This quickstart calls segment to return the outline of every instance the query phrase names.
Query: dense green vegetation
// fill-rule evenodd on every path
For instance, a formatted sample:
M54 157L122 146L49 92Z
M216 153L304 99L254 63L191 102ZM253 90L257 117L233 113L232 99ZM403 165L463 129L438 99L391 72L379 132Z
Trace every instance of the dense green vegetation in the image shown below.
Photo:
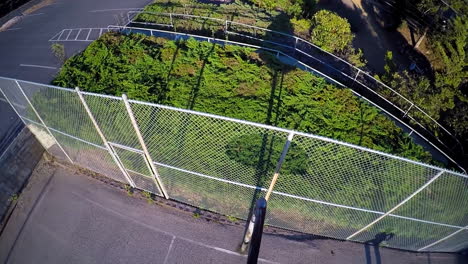
M83 53L68 60L53 83L67 87L79 86L93 92L119 95L125 92L131 98L198 110L317 134L379 150L429 162L430 156L408 138L395 124L372 107L353 96L350 90L340 89L311 74L281 63L269 53L229 45L224 47L194 40L175 42L162 39L133 35L129 37L112 34L108 34L90 45Z
M468 92L467 88L468 72L468 58L467 54L468 44L468 29L467 4L458 0L450 1L451 8L439 1L424 0L415 2L422 14L426 14L426 19L430 20L433 26L421 30L427 30L428 48L435 58L431 63L432 68L428 70L429 74L422 75L413 72L399 71L396 64L391 60L391 54L387 55L386 73L382 76L382 80L391 86L396 88L399 92L417 104L431 116L454 132L466 149L468 145L468 121L466 113L468 109ZM424 125L437 127L429 120Z
M145 11L157 13L171 12L188 14L229 20L297 35L312 42L325 50L330 51L346 59L358 67L367 65L361 50L353 48L352 43L353 36L350 25L347 20L330 11L322 10L315 10L315 0L290 0L274 1L252 0L253 5L249 5L241 1L236 1L232 4L211 5L181 0L168 2L158 1L145 7ZM211 34L221 33L224 29L224 23L203 19L189 19L173 17L172 21L176 28L196 33ZM249 35L278 42L282 41L283 36L271 34L234 24L229 27L237 32L242 32ZM168 16L146 13L138 16L137 20L142 21L166 24L171 24ZM236 40L236 36L230 35L229 39ZM264 45L265 43L254 43L256 45ZM224 38L223 33L218 36ZM243 39L244 42L250 39Z
M440 59L438 64L444 67L435 69L432 76L422 76L411 73L399 71L397 66L391 67L386 67L386 73L380 76L381 80L414 102L435 119L452 130L458 138L464 139L468 138L467 129L468 118L463 113L468 108L466 87L466 42L467 30L464 6L457 1L452 1L451 5L459 11L455 19L445 29L440 26L441 20L446 19L447 13L450 8L435 1L424 0L416 3L422 12L434 17L435 26L430 28L428 35L434 53ZM158 12L168 12L185 13L232 20L240 22L295 34L312 42L325 50L332 52L359 67L367 66L361 51L352 46L353 36L349 22L328 10L316 10L312 1L265 1L259 0L251 1L252 6L237 0L234 4L220 6L183 1L159 2L148 5L144 10ZM175 27L196 32L204 30L203 34L213 34L223 31L223 24L206 20L180 19L174 19ZM409 113L426 127L438 135L442 132L431 119L415 109ZM236 24L236 31L265 39L280 40L276 35L259 32ZM385 90L381 92L406 109L410 106L394 94ZM164 19L160 16L147 14L139 16L140 20L160 22ZM464 140L465 148L468 148L468 141ZM304 12L292 12L298 8ZM226 37L221 33L219 37ZM454 140L445 138L441 140Z
M286 30L288 28L284 26L288 24L289 16L277 10L267 10L239 1L229 4L223 4L217 5L181 0L175 1L158 1L148 5L144 9L144 11L155 13L166 13L168 12L182 14L186 14L223 19L254 25L261 27L274 27L279 30ZM136 18L143 21L163 23L171 22L167 16L145 14L141 14ZM173 21L181 27L185 27L191 29L196 28L207 21L198 21L194 19L183 21L188 19L177 20L175 16ZM213 26L204 24L204 27Z

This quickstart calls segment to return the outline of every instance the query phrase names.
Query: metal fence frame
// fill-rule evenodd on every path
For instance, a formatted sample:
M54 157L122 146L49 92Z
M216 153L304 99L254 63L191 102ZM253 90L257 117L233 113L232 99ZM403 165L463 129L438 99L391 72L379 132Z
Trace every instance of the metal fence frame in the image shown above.
M330 52L324 50L312 43L299 37L285 33L229 20L209 17L185 14L157 12L139 11L128 11L127 16L128 22L125 27L130 29L132 24L138 24L146 26L158 26L167 27L175 30L173 19L177 17L188 19L202 19L220 22L224 24L224 32L228 35L235 35L274 45L291 50L295 53L297 52L314 60L340 74L354 83L357 83L386 102L391 105L403 115L403 117L407 117L424 131L433 136L437 142L452 152L454 147L449 147L436 136L435 132L423 125L415 116L410 113L410 110L414 109L422 114L426 117L442 132L455 141L455 147L459 148L462 152L464 151L461 143L449 130L444 127L421 108L389 86L378 80L365 71L355 66ZM286 38L292 39L293 45L288 45L260 38L255 35L251 36L230 30L231 25L236 25L254 30L254 32L259 31L267 32L280 35ZM305 45L321 52L326 56L333 60L337 60L353 72L349 74L342 69L338 69L321 59L314 56L305 50L301 50L301 43ZM170 17L170 24L166 24L136 21L135 18L140 14L152 14ZM396 96L410 105L405 109L400 108L396 103L392 102L376 91L378 86L382 86ZM466 172L452 157L437 147L425 137L418 133L422 138L428 142L462 170ZM362 77L372 82L372 88L365 84L363 79L358 79ZM417 130L411 128L412 132ZM334 79L327 76L327 79Z
M341 87L346 88L346 86L338 81L314 68L302 62L279 50L240 42L223 39L219 39L212 37L208 37L199 35L161 30L155 29L124 26L109 25L108 27L109 31L116 31L132 33L142 33L151 36L158 36L160 33L173 35L175 40L192 37L198 40L225 45L225 44L241 46L253 48L260 50L264 50L271 53L276 54L277 58L283 57L295 62L293 66L298 67L324 78L328 81ZM415 134L429 144L457 166L461 171L466 172L464 168L462 167L449 155L414 128L387 110L362 95L355 90L351 89L353 93L379 109L394 120L411 131L408 135ZM371 92L381 97L384 101L391 102L374 91ZM438 141L444 145L443 142L438 139Z
M463 226L437 222L400 215L392 213L430 186L444 175L459 177L468 183L468 175L451 171L408 159L323 137L257 123L167 106L133 100L128 100L125 96L119 97L97 94L53 86L7 78L0 77L0 91L21 119L26 124L36 124L44 127L46 131L60 149L62 154L52 153L83 167L79 161L73 159L61 145L61 139L55 137L54 133L65 136L69 139L84 143L97 149L106 151L111 156L113 161L123 175L123 182L135 187L139 187L128 174L122 161L117 156L106 136L93 115L101 113L89 108L86 98L96 100L109 100L125 106L122 114L127 116L132 124L128 124L135 130L128 133L135 133L143 150L136 149L130 146L121 146L132 151L141 153L151 165L153 179L161 191L159 195L169 199L165 186L164 179L159 178L158 168L167 168L199 177L204 180L211 180L252 190L256 190L266 194L267 199L272 195L289 199L338 208L372 214L378 217L348 237L334 236L336 238L364 242L354 237L364 231L370 231L371 227L389 217L437 227L449 228L454 231L432 240L423 246L412 250L429 251L442 242L446 242L463 232L468 232L468 226ZM268 188L221 178L155 161L149 152L147 148L136 119L133 113L131 105L149 107L158 111L166 110L176 113L182 113L192 117L200 117L229 123L279 132L287 136L282 153L277 162L275 171L268 184ZM397 161L432 170L437 173L433 175L427 175L427 180L412 193L402 200L391 209L385 212L339 204L322 200L318 200L289 193L275 190L275 181L281 177L281 166L285 160L291 142L295 142L296 137L311 139L324 143L329 143L369 154L374 154L392 161ZM34 95L24 93L22 85L33 85L38 93L43 90L50 91L65 91L72 97L78 100L86 111L87 117L102 140L103 144L99 145L61 131L53 127L40 117L40 113L30 98ZM33 121L16 109L22 106L18 96L22 96L28 104L24 108L30 109L41 122ZM17 84L13 87L6 85L9 83ZM275 204L275 198L268 203ZM68 118L66 122L76 122ZM193 205L203 207L203 205L196 203ZM52 96L51 100L59 100ZM458 210L466 210L466 208L458 208ZM300 227L293 229L301 231ZM66 110L66 101L63 106ZM62 111L61 108L54 111ZM230 213L222 211L218 213Z

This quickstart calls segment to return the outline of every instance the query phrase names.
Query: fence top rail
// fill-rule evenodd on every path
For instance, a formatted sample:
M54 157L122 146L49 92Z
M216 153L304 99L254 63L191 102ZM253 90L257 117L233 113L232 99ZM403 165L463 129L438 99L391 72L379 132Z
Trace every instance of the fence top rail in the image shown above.
M399 160L418 165L439 171L443 171L452 174L467 178L468 178L468 175L442 168L416 161L390 154L360 146L329 138L297 131L253 122L249 121L212 114L185 109L170 106L162 105L154 103L135 100L129 100L129 102L137 104L152 106L158 108L181 112L227 121L248 125L275 131L287 133L292 133L296 135L317 139L318 140L336 144L356 149L366 152L372 153L390 158ZM93 94L97 96L102 96L99 94Z
M369 77L374 81L382 85L391 91L404 100L416 106L419 111L423 113L427 116L439 127L447 133L452 137L459 143L458 139L444 127L427 114L426 112L416 105L410 100L392 88L372 76L368 73L359 68L345 60L329 52L322 49L316 45L306 40L291 34L286 33L268 29L252 25L244 24L244 23L221 19L209 17L193 15L173 13L154 12L144 11L129 11L135 13L141 13L162 14L175 16L192 17L197 18L197 17L206 19L210 19L220 21L224 21L228 23L241 25L278 34L279 34L299 40L305 43L318 49L348 65L356 70L363 73Z

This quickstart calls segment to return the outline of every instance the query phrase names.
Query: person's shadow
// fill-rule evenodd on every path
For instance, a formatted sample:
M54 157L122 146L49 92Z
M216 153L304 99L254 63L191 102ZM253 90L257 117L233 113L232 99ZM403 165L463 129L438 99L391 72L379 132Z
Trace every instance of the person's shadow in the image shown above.
M391 233L382 232L375 235L374 239L373 239L366 241L364 247L365 247L366 263L367 264L372 264L371 249L372 246L374 249L375 260L375 264L381 264L380 247L379 247L382 242L390 240L394 235L395 234Z

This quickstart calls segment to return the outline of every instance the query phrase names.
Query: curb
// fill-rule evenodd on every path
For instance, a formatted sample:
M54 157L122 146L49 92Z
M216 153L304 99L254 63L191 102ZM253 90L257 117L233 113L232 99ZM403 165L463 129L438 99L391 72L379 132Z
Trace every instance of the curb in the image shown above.
M24 15L19 15L21 16L16 16L10 19L6 22L0 27L0 32L7 30L7 29L15 24L21 20Z

